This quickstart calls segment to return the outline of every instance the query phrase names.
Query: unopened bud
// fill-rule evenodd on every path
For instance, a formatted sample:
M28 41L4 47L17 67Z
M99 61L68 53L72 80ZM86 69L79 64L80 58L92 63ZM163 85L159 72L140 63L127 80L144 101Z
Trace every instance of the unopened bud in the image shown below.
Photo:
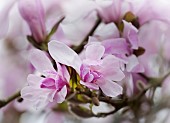
M92 101L95 106L99 106L100 104L100 103L97 97L93 97L92 100Z
M33 37L34 38L36 42L40 43L40 42L44 41L44 40L46 36L45 18L45 14L43 6L40 0L19 0L19 9L20 13L23 18L27 23L28 24Z
M69 110L70 112L79 117L84 118L89 118L94 116L93 112L91 110L79 105L71 104L70 103Z

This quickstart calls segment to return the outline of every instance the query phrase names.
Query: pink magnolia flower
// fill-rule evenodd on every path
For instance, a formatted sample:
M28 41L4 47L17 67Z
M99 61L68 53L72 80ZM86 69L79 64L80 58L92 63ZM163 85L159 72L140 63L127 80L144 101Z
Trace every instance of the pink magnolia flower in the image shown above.
M95 37L90 37L89 40L88 44L96 43L96 42L104 46L105 48L105 55L113 55L120 59L121 68L124 72L125 73L125 77L121 82L126 91L127 96L131 96L136 92L133 90L137 90L136 83L136 78L135 80L133 74L144 72L144 68L142 64L139 61L137 57L133 54L133 50L137 50L139 47L139 41L138 30L130 23L123 20L124 28L121 36L113 38L107 37L109 38L104 38L105 39L100 41L102 42L98 42L98 38L99 36L99 39L103 39L102 35L95 35ZM114 32L112 30L112 35L116 34L115 33L115 32L119 33L119 31L117 28L110 24L105 25L108 27L109 26L116 28ZM100 31L98 31L97 34L100 34ZM95 38L96 36L97 38Z
M27 79L28 81L28 86L24 87L21 91L21 97L25 99L23 100L27 100L33 102L33 105L38 108L41 108L45 106L50 102L52 102L54 101L58 103L62 103L65 99L67 92L67 87L69 80L69 74L65 66L61 66L61 65L57 63L57 72L53 67L53 66L51 62L48 58L42 51L36 50L32 50L30 54L30 58L31 62L36 69L37 70L43 75L46 77L40 77L36 75L30 74Z
M167 0L156 0L158 1L150 0L151 1L145 0L136 1L134 0L112 0L108 1L96 0L96 2L98 5L99 6L95 8L97 9L99 14L101 17L106 23L115 22L120 23L123 18L127 12L132 12L137 18L140 25L146 24L147 22L155 20L163 21L169 23L170 21L169 16L169 12L168 14L170 2Z
M158 21L154 21L144 25L140 28L139 34L140 42L140 46L141 46L145 48L145 54L139 57L140 63L142 63L145 68L145 74L152 77L156 77L163 76L169 69L169 64L170 58L169 51L170 44L169 40L170 36L170 27L168 24Z
M132 9L131 9L134 14L138 17L138 20L141 25L145 24L150 21L156 20L165 22L169 23L170 21L169 17L170 15L168 11L170 10L169 8L170 4L170 1L168 0L156 0L158 1L153 0L147 1L149 0L141 0L139 1L135 1L131 2L132 4Z
M60 42L54 40L49 43L49 51L52 57L57 61L65 65L70 66L75 69L80 76L81 80L80 82L81 84L86 86L91 89L95 90L99 90L100 87L101 89L105 95L112 97L114 97L120 94L122 94L122 87L118 84L112 81L121 81L124 77L124 75L120 68L119 61L115 56L110 55L103 57L105 50L104 46L101 45L97 43L96 44L88 45L85 50L85 59L80 59L80 58L77 53L76 53L70 48L66 45Z
M105 54L110 54L116 56L118 58L123 60L126 65L128 61L130 56L133 55L133 50L137 50L139 47L139 41L138 30L130 23L123 20L124 27L123 29L122 36L121 36L110 38L110 35L107 39L105 36L104 40L101 40L101 42L98 42L98 36L100 40L101 39L103 38L102 35L95 35L94 37L90 37L89 40L88 44L90 44L96 42L100 43L101 44L105 47ZM105 26L111 26L112 28L116 28L114 32L113 30L111 34L114 35L115 33L119 33L119 31L116 26L110 25L112 24L108 24ZM98 34L100 34L100 31L98 31ZM135 62L137 58L138 57L136 57ZM130 61L133 62L133 60ZM134 55L133 57L135 57Z
M117 57L120 61L121 68L124 72L125 73L125 77L121 82L121 83L126 89L125 88L127 96L132 96L136 91L133 90L137 90L136 83L136 78L135 80L133 74L144 72L144 68L142 64L141 64L136 56L131 52L132 48L129 44L124 38L116 38L114 39L108 39L101 42L102 43L98 42L97 41L98 44L102 44L105 48L105 55L113 55ZM97 39L91 37L89 42L88 44L97 43L95 42L93 42L97 40Z
M98 3L99 5L98 9L97 9L99 13L99 14L105 22L109 23L110 22L120 22L125 14L127 12L131 10L132 9L131 4L132 3L127 0L111 0L109 4L105 5L104 4L103 5ZM103 1L103 3L106 2L109 2L107 1ZM98 1L101 2L100 0ZM97 0L96 1L97 3Z
M105 47L105 53L108 54L112 54L118 56L118 55L120 56L131 55L133 51L133 50L137 50L139 47L139 41L138 29L132 25L133 24L128 22L124 20L123 19L123 24L124 26L122 34L120 36L120 33L118 29L115 25L114 23L107 24L102 28L99 30L97 30L97 32L94 36L89 38L89 42L98 42L100 40L102 45ZM106 35L104 31L103 30L109 31L110 34L106 37ZM111 27L112 29L112 30L110 29ZM103 32L104 34L104 35L102 34Z
M21 15L28 24L34 38L37 42L42 42L44 39L46 35L45 18L45 14L43 6L41 2L41 0L20 0L19 3L19 10L21 14Z

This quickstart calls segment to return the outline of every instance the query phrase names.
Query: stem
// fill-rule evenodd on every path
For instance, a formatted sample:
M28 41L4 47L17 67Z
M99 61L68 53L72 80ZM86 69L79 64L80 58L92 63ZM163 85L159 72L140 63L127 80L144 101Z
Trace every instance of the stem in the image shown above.
M43 41L39 43L35 40L33 36L27 36L28 41L36 48L41 50L44 51L48 52L48 43L51 37L57 30L60 24L64 19L66 17L63 17L54 25L49 33Z
M95 117L99 117L97 118L101 117L105 117L113 114L117 112L118 110L115 109L115 110L105 113L99 113L95 115L93 116Z
M4 107L5 106L17 98L20 97L20 92L18 92L16 93L5 100L0 100L0 108Z

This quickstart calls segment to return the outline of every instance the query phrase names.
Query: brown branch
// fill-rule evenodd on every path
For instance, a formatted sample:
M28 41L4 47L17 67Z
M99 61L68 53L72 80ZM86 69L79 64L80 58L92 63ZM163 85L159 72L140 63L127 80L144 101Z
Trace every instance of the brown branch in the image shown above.
M4 107L5 106L17 98L20 97L20 92L18 92L16 93L5 100L0 100L0 108Z

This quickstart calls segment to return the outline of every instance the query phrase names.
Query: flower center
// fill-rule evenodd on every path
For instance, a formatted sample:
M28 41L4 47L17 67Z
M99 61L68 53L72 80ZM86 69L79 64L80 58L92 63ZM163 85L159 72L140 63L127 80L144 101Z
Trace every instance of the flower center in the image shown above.
M91 66L82 65L81 67L81 71L80 75L81 79L85 82L95 83L101 76L101 74L100 73L96 71L91 68L89 67Z
M59 91L65 86L67 82L65 81L67 80L63 80L61 76L57 74L55 75L57 76L50 78L51 77L46 78L42 81L40 86L41 88L52 89Z

